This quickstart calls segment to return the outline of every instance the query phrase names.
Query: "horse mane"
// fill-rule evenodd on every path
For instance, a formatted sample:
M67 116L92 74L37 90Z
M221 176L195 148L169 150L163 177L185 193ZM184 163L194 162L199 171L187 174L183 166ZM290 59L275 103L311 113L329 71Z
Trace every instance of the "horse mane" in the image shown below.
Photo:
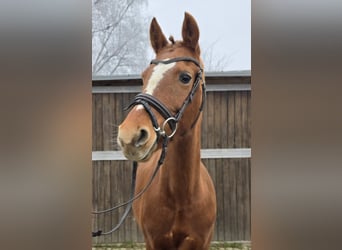
M187 47L185 43L183 42L185 41L177 40L177 42L171 34L168 39L171 43L170 45L170 43L166 45L164 49L168 51L174 51L174 49L181 47ZM195 50L195 53L199 55L201 53L200 48L198 45Z
M175 41L173 36L171 35L169 38L169 40L172 44L173 46L175 43Z

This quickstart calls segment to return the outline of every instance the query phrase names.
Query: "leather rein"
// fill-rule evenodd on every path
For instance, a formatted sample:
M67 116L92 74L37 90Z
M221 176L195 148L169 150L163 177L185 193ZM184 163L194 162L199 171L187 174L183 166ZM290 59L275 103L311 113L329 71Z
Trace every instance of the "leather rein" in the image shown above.
M200 115L203 109L206 97L206 92L204 79L202 78L203 70L199 62L195 59L191 57L178 57L167 60L152 60L150 64L154 64L156 65L160 63L165 64L182 61L195 63L194 64L200 69L196 74L195 80L189 93L178 112L174 116L166 106L155 97L146 93L141 93L135 96L133 100L125 110L128 110L137 105L142 105L150 118L154 129L157 135L156 144L161 137L163 139L162 146L162 151L159 160L148 182L142 190L134 196L136 177L136 173L138 165L136 161L133 161L131 191L131 198L127 201L109 209L91 212L96 215L109 212L127 205L125 211L118 224L109 231L104 233L100 230L91 233L93 238L102 235L107 235L112 233L120 227L129 213L131 209L133 201L141 197L145 191L149 188L152 182L164 160L166 155L167 147L169 140L173 137L177 130L177 126L184 113L186 108L191 102L200 84L201 79L202 81L201 85L202 89L202 101L197 115L191 126L191 130L197 122ZM155 109L165 120L160 127L158 123L157 119L151 108ZM165 127L167 123L172 131L169 135L165 131Z

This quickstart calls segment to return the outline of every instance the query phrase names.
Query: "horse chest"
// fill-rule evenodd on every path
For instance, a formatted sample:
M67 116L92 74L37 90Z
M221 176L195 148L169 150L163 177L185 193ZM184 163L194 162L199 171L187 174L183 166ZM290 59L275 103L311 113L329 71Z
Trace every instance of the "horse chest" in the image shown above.
M181 237L177 234L180 232L186 236L192 231L193 227L197 227L199 225L201 220L198 215L198 212L195 206L191 206L177 207L172 205L168 206L158 206L160 207L147 206L143 213L141 213L141 217L142 227L148 232L150 232L155 235L157 234L166 239L177 239Z

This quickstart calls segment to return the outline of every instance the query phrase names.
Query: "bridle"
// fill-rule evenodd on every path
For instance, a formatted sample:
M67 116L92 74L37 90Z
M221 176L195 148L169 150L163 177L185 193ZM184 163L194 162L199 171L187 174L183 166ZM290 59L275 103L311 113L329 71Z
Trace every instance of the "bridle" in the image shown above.
M154 96L146 93L141 93L135 96L132 102L126 109L129 109L136 105L142 104L150 118L154 129L157 134L157 138L166 136L172 138L176 132L178 123L182 117L184 113L186 108L191 102L197 90L200 85L200 81L202 80L202 102L199 109L198 113L194 121L191 126L191 128L195 125L198 119L203 108L206 96L205 84L202 78L203 70L201 66L197 60L191 57L178 57L167 60L152 60L150 64L154 64L156 65L160 63L165 64L169 64L174 62L178 62L182 61L195 63L194 64L200 69L196 74L194 82L191 89L189 93L178 112L174 115L170 112L168 108ZM160 127L155 116L151 109L152 106L165 120ZM170 126L172 132L168 135L166 134L165 129L166 124Z
M145 93L141 93L135 96L133 100L125 110L130 110L133 106L142 105L149 116L151 120L153 128L157 135L156 143L161 138L163 139L162 146L162 151L156 167L155 168L148 182L140 192L134 196L137 162L133 162L131 193L131 197L128 201L109 209L92 212L94 214L106 213L127 205L125 211L118 224L111 230L103 233L101 229L96 232L92 232L92 237L109 234L117 230L121 226L131 209L133 201L141 197L145 191L149 188L152 182L164 160L166 155L167 147L169 141L175 134L177 130L178 124L184 113L187 106L191 103L196 92L201 84L202 90L202 100L197 114L190 128L191 130L197 122L203 109L206 97L206 92L204 79L202 78L203 70L199 62L195 59L191 57L177 57L167 60L152 60L150 64L154 64L156 65L160 63L164 64L168 64L181 61L194 63L199 69L196 74L194 82L190 91L183 103L181 107L174 116L165 105L152 95ZM153 108L165 119L161 126L160 126L152 109ZM165 130L166 123L171 128L171 133L167 134ZM201 79L202 83L200 84Z

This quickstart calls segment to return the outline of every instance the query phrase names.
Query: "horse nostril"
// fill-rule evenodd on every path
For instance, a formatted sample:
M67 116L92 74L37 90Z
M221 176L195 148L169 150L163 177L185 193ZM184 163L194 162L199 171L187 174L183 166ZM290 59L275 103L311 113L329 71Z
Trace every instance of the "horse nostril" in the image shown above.
M135 144L136 147L143 146L141 145L145 144L148 138L148 131L146 129L142 129L138 132L140 132L138 136L137 137Z

